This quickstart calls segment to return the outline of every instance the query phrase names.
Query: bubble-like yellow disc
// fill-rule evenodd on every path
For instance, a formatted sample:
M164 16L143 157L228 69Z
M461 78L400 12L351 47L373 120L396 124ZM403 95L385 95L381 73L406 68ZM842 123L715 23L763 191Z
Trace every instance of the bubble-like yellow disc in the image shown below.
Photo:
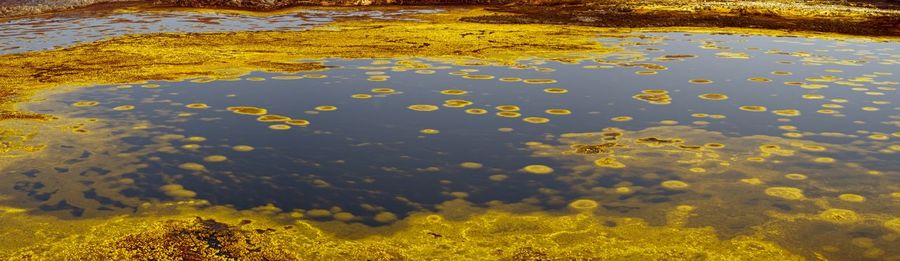
M473 108L465 110L466 113L469 114L477 115L486 114L488 111L484 109L476 108Z
M561 88L547 88L543 90L545 91L543 92L554 94L560 94L567 93L568 91L567 89Z
M501 111L496 113L497 116L509 118L516 118L521 116L521 113L517 112L509 111Z
M337 108L336 106L328 105L321 105L323 106L318 106L314 108L315 110L320 111L333 111L337 110Z
M206 104L200 103L193 103L191 104L187 104L185 107L193 109L206 109L210 107Z
M239 114L248 115L263 115L267 113L267 110L263 108L254 107L246 106L237 106L233 107L227 107L226 109L231 112Z
M538 117L525 117L527 118L523 118L522 120L529 123L540 124L546 123L550 121L548 118Z
M555 83L558 81L551 79L526 79L522 81L527 84L550 84Z
M304 78L313 79L318 79L327 78L328 76L324 74L304 74L303 76Z
M96 101L80 101L72 104L72 106L79 107L92 107L100 104Z
M702 94L698 96L700 98L706 100L727 100L728 98L728 96L724 94L712 93L705 93L707 94Z
M488 75L464 75L463 78L470 79L481 80L485 80L494 79L495 77L496 76Z
M396 90L389 88L375 88L371 90L371 92L378 93L392 93L396 92Z
M854 202L856 203L865 201L865 197L862 196L857 194L842 194L837 197L840 199L840 200L848 202Z
M113 110L118 111L126 111L135 109L135 106L131 105L121 105L123 106L118 106L113 108Z
M792 73L788 71L774 71L770 73L773 75L784 76L792 75Z
M468 92L464 90L454 89L449 89L447 90L443 90L439 93L446 95L463 95L468 93Z
M480 163L474 162L464 162L460 164L461 167L469 169L478 169L483 167L484 166Z
M264 115L257 118L257 121L264 122L281 122L286 121L292 119L290 118L285 116L277 115Z
M533 174L540 174L538 175L548 174L552 173L555 170L545 165L527 165L529 166L525 166L522 170L528 173Z
M197 163L182 163L184 164L180 164L178 167L185 170L196 171L206 171L206 167L204 165Z
M307 126L311 123L307 120L299 119L291 119L284 122L289 125L300 126Z
M501 105L494 107L498 110L503 111L519 111L520 109L520 107L513 105Z
M788 117L793 117L800 116L801 114L799 110L793 109L782 109L780 110L773 110L772 113L776 114L776 115Z
M599 167L610 168L622 168L626 167L626 165L611 157L603 157L605 158L598 159L594 161L595 165Z
M682 181L674 180L668 180L661 183L661 186L668 189L676 189L674 190L680 189L684 189L690 186L686 183Z
M570 115L572 112L570 110L566 109L549 109L545 110L545 113L553 115Z
M390 223L397 220L397 216L395 214L388 212L381 212L377 214L376 214L373 219L378 222L383 223Z
M473 102L465 100L457 99L453 99L451 100L446 100L443 106L451 108L462 108L473 104Z
M226 156L218 155L212 155L204 158L204 161L209 162L222 162L227 160L228 159Z
M766 107L762 106L749 105L747 106L740 106L739 109L744 111L755 112L764 112L768 109Z
M618 116L610 119L610 120L618 122L624 122L631 121L633 118L629 116Z
M282 124L277 124L275 125L270 125L269 128L273 130L287 130L291 129L291 127L290 125Z
M805 199L805 197L802 190L797 188L789 187L772 187L765 189L764 193L770 196L790 200L801 200Z
M255 150L255 148L251 146L245 145L237 145L232 147L232 150L240 152L247 152Z
M807 176L802 174L796 173L792 173L784 175L785 178L792 180L798 180L796 181L802 180L806 180L807 178Z
M588 199L579 199L570 203L569 206L570 207L574 209L581 210L589 210L597 208L600 205L596 201Z
M439 107L434 105L422 104L416 104L408 106L408 109L416 111L426 112L435 111L439 109Z

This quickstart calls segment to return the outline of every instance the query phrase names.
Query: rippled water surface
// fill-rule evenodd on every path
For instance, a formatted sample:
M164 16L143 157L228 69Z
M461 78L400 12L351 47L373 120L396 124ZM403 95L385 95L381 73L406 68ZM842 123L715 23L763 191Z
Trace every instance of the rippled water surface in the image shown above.
M413 211L434 210L437 204L458 198L482 205L522 202L550 211L599 203L603 214L641 218L655 225L665 224L665 212L674 208L691 213L688 226L711 226L723 237L745 234L772 220L805 220L809 222L780 227L782 233L798 235L784 244L857 256L886 257L899 255L896 218L900 210L900 121L898 93L900 45L890 42L708 34L651 33L601 36L596 40L623 51L584 55L590 58L562 61L531 59L509 64L421 58L320 61L331 69L287 75L258 72L230 80L193 79L181 82L156 82L85 88L54 94L26 106L29 110L70 118L56 127L72 130L72 137L50 149L58 156L46 161L16 166L4 172L2 194L29 195L26 204L60 216L83 217L134 211L143 202L197 198L242 209L266 206L305 213L308 219L382 224L376 213L390 212L400 218ZM35 50L82 39L136 31L191 30L197 17L139 16L129 13L115 19L158 20L150 25L92 21L81 22L114 31L103 35L59 25L48 42L23 46ZM295 27L329 20L333 13L282 17L289 25L270 23L256 25L247 17L203 25L198 31ZM847 245L801 239L826 233L829 238ZM4 37L7 47L27 40Z

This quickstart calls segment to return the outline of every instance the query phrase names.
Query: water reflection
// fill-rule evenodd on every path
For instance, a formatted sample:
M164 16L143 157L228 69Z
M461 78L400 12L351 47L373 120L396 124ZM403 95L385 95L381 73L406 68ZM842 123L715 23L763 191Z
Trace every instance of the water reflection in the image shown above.
M103 16L88 16L76 15L42 18L20 19L0 22L0 54L17 53L52 49L80 43L89 43L106 38L131 34L138 34L172 32L209 32L302 30L335 21L336 19L357 18L382 19L408 19L399 16L418 13L435 13L441 10L427 9L399 9L397 10L362 10L358 11L332 10L300 10L267 16L260 16L232 13L192 12L129 12L121 11Z

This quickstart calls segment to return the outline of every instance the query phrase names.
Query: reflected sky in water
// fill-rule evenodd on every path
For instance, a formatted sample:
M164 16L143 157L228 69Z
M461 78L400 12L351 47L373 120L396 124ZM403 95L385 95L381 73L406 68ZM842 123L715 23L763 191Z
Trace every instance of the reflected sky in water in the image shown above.
M110 37L133 34L172 32L217 32L240 31L303 30L339 19L352 18L401 19L397 17L415 13L434 13L440 10L426 9L401 9L384 11L374 10L353 11L349 10L303 10L264 17L240 14L181 12L120 12L107 15L86 17L81 15L59 16L48 18L36 18L20 19L0 22L0 54L5 54L54 49L80 43L88 43Z

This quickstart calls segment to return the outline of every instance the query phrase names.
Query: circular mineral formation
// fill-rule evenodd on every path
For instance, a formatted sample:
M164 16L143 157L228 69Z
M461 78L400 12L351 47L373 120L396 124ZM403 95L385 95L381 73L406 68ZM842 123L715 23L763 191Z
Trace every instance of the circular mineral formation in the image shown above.
M532 174L538 174L540 175L553 173L551 172L555 171L551 168L547 166L543 165L527 165L529 166L525 166L522 170L525 172Z
M789 187L772 187L765 189L765 194L770 196L784 199L789 200L801 200L805 199L803 191L797 188Z
M579 199L570 203L569 206L570 207L574 209L581 210L589 210L597 208L599 206L598 202L593 200L587 199Z

